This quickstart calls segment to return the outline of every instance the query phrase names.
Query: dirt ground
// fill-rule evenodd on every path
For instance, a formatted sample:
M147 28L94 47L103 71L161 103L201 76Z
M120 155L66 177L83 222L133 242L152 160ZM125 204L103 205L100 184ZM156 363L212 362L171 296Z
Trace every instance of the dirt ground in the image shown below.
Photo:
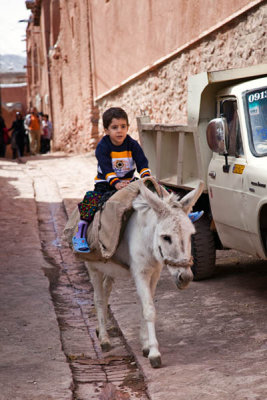
M61 267L67 279L65 283L72 320L68 320L67 326L76 327L83 324L77 316L78 308L72 309L70 304L77 302L84 315L90 313L90 303L85 301L90 291L90 284L81 265L77 266L69 249L61 247L60 232L67 216L83 196L85 191L91 189L96 166L93 155L79 156L69 156L62 154L53 154L39 157L25 158L22 163L0 160L1 198L0 202L1 230L0 256L1 268L1 301L4 311L1 321L1 347L2 359L0 371L0 399L46 399L149 398L155 400L267 400L267 330L266 313L267 291L267 263L233 251L217 251L217 273L213 279L193 283L184 291L178 292L167 271L163 272L156 292L157 334L162 355L163 366L159 369L152 369L147 359L142 357L138 337L138 326L139 305L132 281L117 281L110 302L111 313L121 331L125 349L116 334L111 338L114 350L99 357L124 358L133 356L135 360L128 358L138 366L133 374L113 379L114 388L121 379L141 384L143 392L108 394L108 386L104 397L103 386L87 379L86 372L80 373L80 380L73 390L73 367L61 350L62 342L68 343L70 332L64 335L60 331L60 322L54 311L46 271L56 267L57 272ZM90 351L87 338L83 336L84 328L75 331L77 348L68 349L74 360L77 354L83 354L82 364L92 365ZM47 257L49 249L61 252ZM86 329L90 333L94 328L88 324ZM97 339L94 335L95 347L98 351ZM60 209L64 211L58 219ZM94 370L99 367L94 364Z

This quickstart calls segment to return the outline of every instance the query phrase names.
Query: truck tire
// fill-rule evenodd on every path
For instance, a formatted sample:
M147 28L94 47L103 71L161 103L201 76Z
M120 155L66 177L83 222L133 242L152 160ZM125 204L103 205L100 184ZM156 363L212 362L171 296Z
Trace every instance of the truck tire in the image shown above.
M192 270L194 277L194 281L197 281L209 278L213 276L215 272L216 268L216 253L215 236L214 232L210 230L210 219L204 214L199 220L195 222L196 233L192 237L192 249L193 263Z

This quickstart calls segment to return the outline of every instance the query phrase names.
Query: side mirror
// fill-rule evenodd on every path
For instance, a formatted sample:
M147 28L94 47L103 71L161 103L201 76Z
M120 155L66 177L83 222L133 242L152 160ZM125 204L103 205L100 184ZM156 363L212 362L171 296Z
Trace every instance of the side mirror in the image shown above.
M228 158L227 145L226 141L229 136L227 122L225 118L221 117L222 118L216 118L210 121L207 127L206 133L207 139L208 144L211 150L217 153L224 155L225 159L225 165L223 165L223 172L229 173L230 167L228 163Z
M224 154L227 154L226 138L228 138L228 126L225 118L215 118L208 123L207 130L206 129L207 142L210 148L213 152Z

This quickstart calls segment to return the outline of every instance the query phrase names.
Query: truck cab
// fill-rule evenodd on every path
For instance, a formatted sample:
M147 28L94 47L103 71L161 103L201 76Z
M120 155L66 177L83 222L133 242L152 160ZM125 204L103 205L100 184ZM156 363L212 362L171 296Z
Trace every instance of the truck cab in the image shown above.
M159 182L181 195L195 188L200 178L205 184L205 189L194 210L204 210L205 214L196 224L196 233L192 239L192 252L194 259L193 272L196 281L213 275L216 268L216 249L235 249L267 260L267 64L262 64L246 68L202 73L188 78L188 125L154 124L147 115L137 119L140 141L148 158L152 172Z
M237 249L262 258L266 258L267 208L267 87L266 78L261 78L232 86L219 91L216 97L216 121L212 121L207 125L208 143L213 153L208 168L207 184L212 215L221 243L225 247ZM225 121L225 127L222 138L223 145L218 149L219 140L213 127L221 119ZM217 148L213 146L217 142Z

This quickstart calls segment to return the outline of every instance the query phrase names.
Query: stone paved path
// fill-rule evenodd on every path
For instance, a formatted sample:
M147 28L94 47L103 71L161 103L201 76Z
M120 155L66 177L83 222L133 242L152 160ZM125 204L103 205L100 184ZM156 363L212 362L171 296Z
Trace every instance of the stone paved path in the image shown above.
M113 347L112 352L103 355L95 333L96 315L93 300L93 290L83 263L77 262L70 249L61 244L61 235L67 220L66 208L77 206L77 199L70 198L65 207L55 171L62 173L56 165L48 169L42 168L42 161L35 158L19 164L14 162L0 161L0 175L2 183L1 211L6 209L6 215L1 215L2 224L1 235L6 240L5 247L0 248L5 251L6 257L1 264L1 281L2 295L6 292L4 316L2 320L2 345L4 360L1 369L1 399L77 399L81 400L106 398L123 399L147 399L146 388L142 372L138 368L132 353L128 350L121 332L115 320L110 314L110 325ZM15 232L11 242L9 232ZM81 165L74 162L78 172ZM69 183L70 187L74 186L70 177ZM16 257L19 260L15 269ZM10 308L14 308L11 315Z
M218 252L218 273L213 279L201 282L193 282L186 291L177 291L166 271L162 275L156 294L157 321L157 332L163 359L163 368L155 370L151 369L148 361L142 357L138 339L138 301L131 282L117 282L111 297L111 310L114 318L112 343L114 347L110 353L101 355L94 331L94 306L90 303L91 287L82 265L74 260L69 250L61 246L59 234L67 214L71 212L86 190L91 188L96 169L94 157L90 155L82 156L67 156L62 153L25 159L25 165L0 159L1 196L0 201L1 233L0 272L0 300L2 310L0 340L1 346L0 399L61 399L112 398L111 393L118 389L116 393L117 398L149 398L155 400L265 400L267 396L266 372L267 368L267 323L265 315L267 296L267 273L266 262L254 260L237 252ZM124 362L123 358L130 362L132 369L125 371L123 366L103 392L102 378L107 376L110 366ZM51 286L55 310L49 292L49 281ZM132 353L135 357L138 369L130 357ZM61 342L66 349L67 359L61 348ZM118 383L124 380L128 385L123 387ZM70 341L71 335L78 339L74 342ZM78 377L75 384L73 374Z

